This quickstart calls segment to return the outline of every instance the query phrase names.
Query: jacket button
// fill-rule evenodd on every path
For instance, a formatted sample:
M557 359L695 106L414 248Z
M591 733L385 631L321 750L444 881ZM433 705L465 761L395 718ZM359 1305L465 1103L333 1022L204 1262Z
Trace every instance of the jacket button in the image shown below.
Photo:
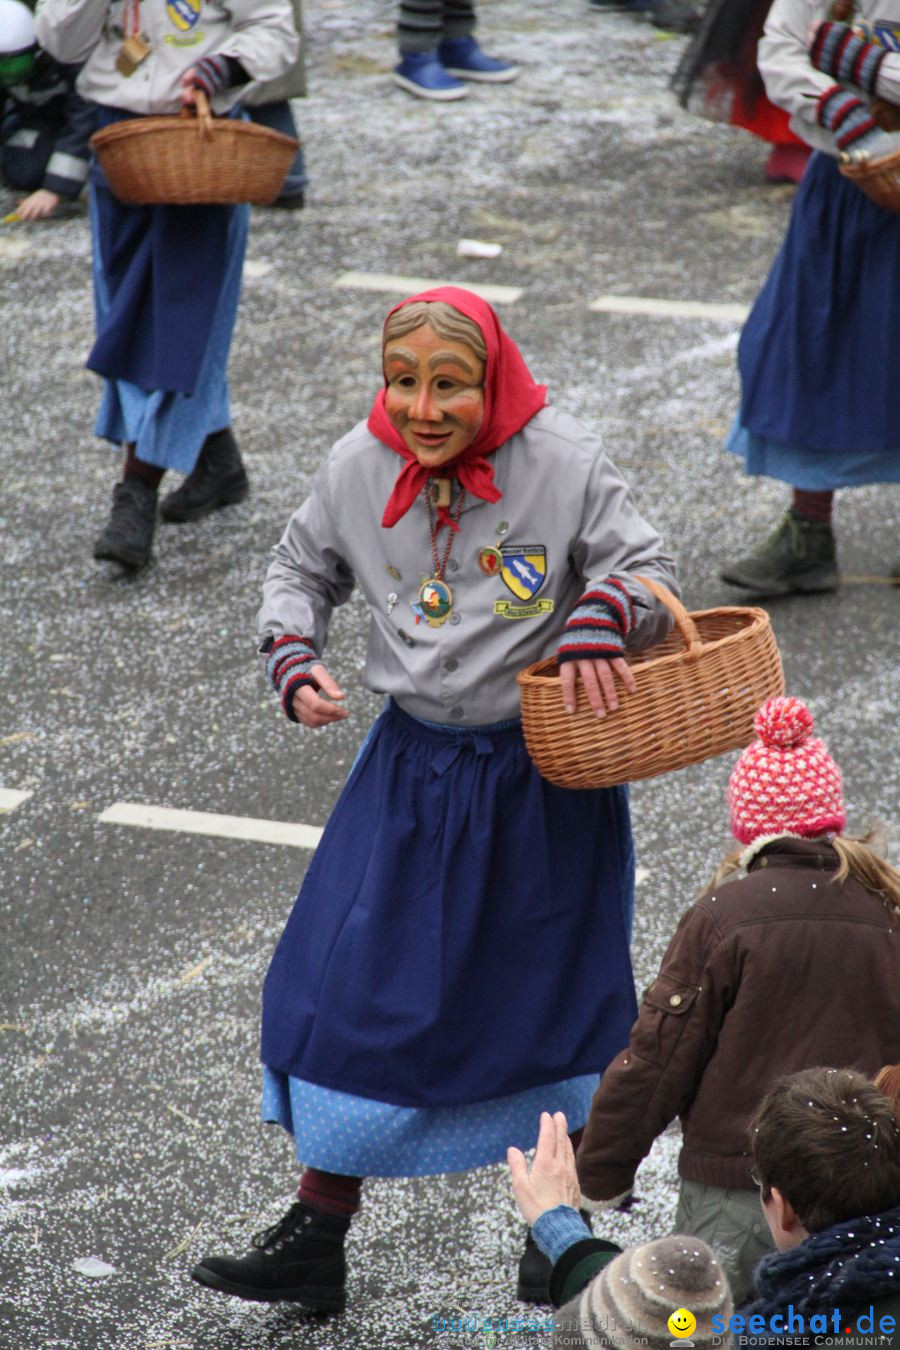
M457 670L459 666L459 662L457 658L453 657L449 657L444 663L445 669L449 672L453 672Z
M452 708L451 707L449 715L451 719L458 720L464 716L464 709L460 706L456 706Z
M670 1006L675 1007L679 1007L683 1000L681 994L674 994L670 997L669 1002Z

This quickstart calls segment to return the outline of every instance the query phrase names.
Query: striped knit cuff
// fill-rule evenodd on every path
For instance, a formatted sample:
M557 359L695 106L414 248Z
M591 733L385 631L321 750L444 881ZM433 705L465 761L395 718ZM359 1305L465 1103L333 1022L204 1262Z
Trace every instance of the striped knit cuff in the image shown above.
M865 147L870 137L873 142L884 135L859 98L839 85L835 85L822 94L818 100L816 117L819 124L832 132L837 148L842 151L857 150Z
M611 578L599 584L584 594L568 620L557 653L558 664L573 660L614 659L624 655L624 639L635 625L633 604L625 586L616 579Z
M197 61L194 67L193 85L203 90L210 99L218 92L229 87L232 82L228 58L222 55L214 54L203 57Z
M291 721L298 722L292 706L293 696L302 686L320 687L310 673L311 666L319 661L319 657L312 643L307 639L293 635L278 637L269 651L266 666L267 678L280 699L284 712Z
M843 85L851 85L871 96L875 94L878 74L887 51L859 37L849 25L839 23L825 22L820 24L810 50L810 58L814 67L832 77Z

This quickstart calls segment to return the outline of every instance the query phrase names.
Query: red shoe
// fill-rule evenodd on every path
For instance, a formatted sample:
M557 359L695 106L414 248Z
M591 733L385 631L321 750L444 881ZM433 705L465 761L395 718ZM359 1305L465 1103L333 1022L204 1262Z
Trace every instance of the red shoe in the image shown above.
M801 181L808 160L812 152L811 147L800 144L775 144L772 149L765 167L765 176L768 181L775 183L791 182L797 184Z

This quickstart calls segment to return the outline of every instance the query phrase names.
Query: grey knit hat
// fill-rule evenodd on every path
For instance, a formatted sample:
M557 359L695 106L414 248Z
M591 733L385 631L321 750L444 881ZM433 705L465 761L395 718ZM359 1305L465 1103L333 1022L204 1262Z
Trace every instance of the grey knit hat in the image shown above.
M712 1250L699 1239L675 1235L625 1250L604 1268L587 1287L578 1302L579 1330L587 1346L607 1346L625 1350L638 1345L659 1350L669 1350L671 1344L704 1347L727 1344L730 1333L718 1334L712 1328L712 1317L719 1313L726 1325L734 1309L727 1280ZM679 1338L669 1329L668 1320L677 1309L687 1309L697 1321L688 1338Z

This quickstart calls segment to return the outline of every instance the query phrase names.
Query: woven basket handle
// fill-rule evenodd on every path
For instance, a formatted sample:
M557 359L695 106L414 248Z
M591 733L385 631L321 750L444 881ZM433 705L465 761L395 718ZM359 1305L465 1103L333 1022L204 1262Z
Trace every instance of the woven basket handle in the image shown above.
M193 112L189 106L183 106L179 114L182 118L196 116L199 135L201 139L210 139L212 135L213 118L208 98L204 90L194 87L195 102Z
M675 623L684 641L687 657L698 658L702 650L702 643L695 624L681 602L663 585L647 577L637 574L633 574L636 580L640 582L651 594L665 605L673 615Z

